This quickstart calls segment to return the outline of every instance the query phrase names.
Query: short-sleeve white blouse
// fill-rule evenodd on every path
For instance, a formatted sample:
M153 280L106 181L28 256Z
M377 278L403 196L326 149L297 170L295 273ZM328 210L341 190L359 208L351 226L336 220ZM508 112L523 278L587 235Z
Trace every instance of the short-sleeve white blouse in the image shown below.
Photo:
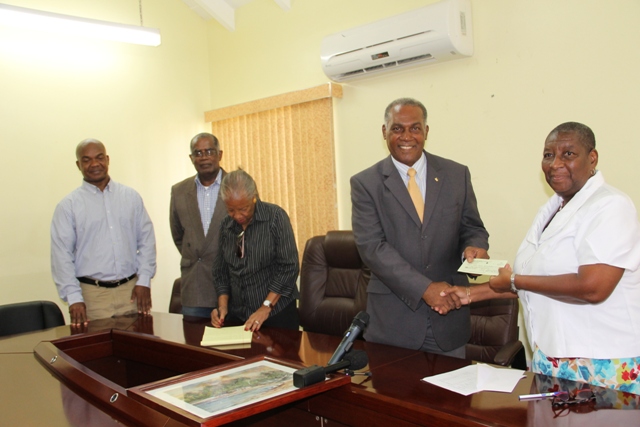
M536 345L548 356L605 359L640 357L640 227L635 206L627 195L605 183L602 173L598 171L583 187L558 213L562 199L555 195L541 208L519 249L514 264L514 273L525 275L559 275L577 272L581 265L606 264L625 269L622 278L608 299L598 304L569 304L533 292L519 291L529 340L532 348ZM544 227L556 211L557 213L546 229Z

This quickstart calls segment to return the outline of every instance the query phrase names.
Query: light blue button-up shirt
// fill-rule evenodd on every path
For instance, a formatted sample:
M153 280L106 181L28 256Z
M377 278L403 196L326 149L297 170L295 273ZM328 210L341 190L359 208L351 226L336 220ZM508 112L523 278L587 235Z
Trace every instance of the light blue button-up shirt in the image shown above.
M205 236L207 235L217 201L219 193L221 181L221 171L218 171L216 178L210 186L206 187L200 182L198 175L195 178L199 211Z
M64 198L55 209L51 226L51 263L52 275L60 297L70 305L80 302L84 302L77 277L89 277L103 281L117 280L138 274L138 285L149 287L151 278L156 274L156 258L155 237L152 223L139 194L131 188L110 180L103 192L95 186L84 181L81 186Z

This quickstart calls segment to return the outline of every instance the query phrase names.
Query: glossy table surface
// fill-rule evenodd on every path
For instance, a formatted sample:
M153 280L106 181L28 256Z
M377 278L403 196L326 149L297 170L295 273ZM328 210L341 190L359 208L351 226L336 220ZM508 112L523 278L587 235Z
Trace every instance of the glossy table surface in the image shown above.
M571 390L576 384L529 373L520 381L512 393L482 392L464 396L422 381L424 377L457 369L469 365L470 361L382 345L357 341L353 347L367 351L369 366L361 371L371 371L371 376L354 376L350 384L309 399L297 405L297 410L309 411L323 419L334 420L333 425L375 425L412 426L416 425L529 426L640 426L640 397L593 387L597 398L596 404L573 406L564 410L553 411L550 400L520 402L517 395L559 389ZM183 319L181 315L154 312L151 316L138 316L92 321L87 328L78 329L67 326L0 339L0 409L3 415L0 425L95 426L121 426L126 424L90 404L52 376L34 357L33 349L40 341L49 341L75 334L112 329L118 329L154 335L168 341L198 346L207 321L199 319ZM311 333L266 328L254 334L252 347L225 351L243 357L268 355L309 365L325 366L341 338Z

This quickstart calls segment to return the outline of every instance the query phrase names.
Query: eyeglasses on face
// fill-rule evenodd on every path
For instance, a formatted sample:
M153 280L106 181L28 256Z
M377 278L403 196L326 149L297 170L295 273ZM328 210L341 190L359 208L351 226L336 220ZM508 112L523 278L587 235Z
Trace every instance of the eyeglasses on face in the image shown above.
M198 158L207 157L211 157L215 156L219 153L216 149L212 148L207 148L209 149L201 150L196 150L192 152L193 156Z
M244 258L245 254L244 245L244 236L245 232L244 230L238 234L236 241L236 253L238 258Z

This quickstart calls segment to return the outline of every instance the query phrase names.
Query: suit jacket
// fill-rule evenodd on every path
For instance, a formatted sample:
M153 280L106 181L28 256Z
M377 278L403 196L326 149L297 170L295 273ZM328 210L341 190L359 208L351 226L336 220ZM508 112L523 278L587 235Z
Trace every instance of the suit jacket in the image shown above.
M425 152L427 160L427 169L424 220L421 224L407 189L390 156L351 178L352 226L358 250L364 262L373 272L367 289L368 295L367 311L371 317L364 337L369 341L416 349L422 346L427 330L427 319L430 319L435 340L442 351L449 351L464 345L470 339L470 322L468 305L443 316L432 310L421 298L431 281L442 281L461 286L469 286L465 275L457 273L466 246L472 246L488 249L488 235L479 214L468 167Z
M220 196L216 203L212 219L207 235L205 237L198 205L195 175L174 185L171 191L170 214L170 225L173 239L175 244L182 256L180 264L181 270L181 298L183 306L200 307L217 307L217 296L213 281L212 270L214 261L217 256L220 225L227 212ZM227 173L220 168L221 178Z

